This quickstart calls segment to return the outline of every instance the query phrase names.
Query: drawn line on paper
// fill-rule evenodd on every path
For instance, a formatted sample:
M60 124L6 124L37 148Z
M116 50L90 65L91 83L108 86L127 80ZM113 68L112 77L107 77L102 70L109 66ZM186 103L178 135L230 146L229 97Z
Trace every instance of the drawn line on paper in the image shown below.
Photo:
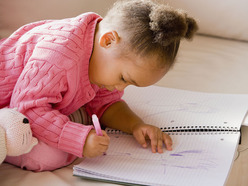
M141 161L154 162L154 166L156 163L159 168L160 166L162 170L163 168L163 173L166 174L166 170L169 168L177 168L184 169L199 170L203 170L208 171L208 170L217 166L215 159L211 158L211 156L206 152L202 150L194 149L190 150L186 150L167 154L166 156L165 154L158 156L160 157L159 159L157 155L156 158L152 158L148 156L146 157L140 157L142 156L137 157L133 156L133 154L129 152L116 152L108 153L108 156L112 157L116 156L121 157L127 157L134 160Z
M169 156L184 156L184 154L193 153L202 153L202 151L200 150L185 150L187 151L183 151L176 153L169 154L171 155Z
M169 156L173 157L173 159L169 158L165 159L162 158L161 161L162 161L161 165L163 166L164 170L164 175L169 167L172 167L184 169L199 170L203 170L208 171L208 170L217 166L217 164L211 156L207 155L207 153L201 150L186 150L184 151L177 152L175 153L171 153Z

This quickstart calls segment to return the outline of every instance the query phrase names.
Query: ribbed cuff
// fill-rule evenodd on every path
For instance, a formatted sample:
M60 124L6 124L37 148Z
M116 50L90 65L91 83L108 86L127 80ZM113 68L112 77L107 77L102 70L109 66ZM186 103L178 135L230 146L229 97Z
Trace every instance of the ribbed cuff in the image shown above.
M69 121L68 121L63 130L59 141L58 148L64 151L74 155L78 157L83 157L83 148L88 134L93 127L92 125L85 125L76 123Z

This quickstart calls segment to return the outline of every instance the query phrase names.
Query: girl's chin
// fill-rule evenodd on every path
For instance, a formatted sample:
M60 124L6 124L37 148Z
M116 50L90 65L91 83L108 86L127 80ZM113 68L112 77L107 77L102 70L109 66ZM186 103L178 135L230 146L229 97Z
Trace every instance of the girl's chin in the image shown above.
M101 89L105 88L105 86L103 85L95 84Z
M93 84L99 87L100 88L105 88L105 86L94 82L91 82L91 84Z
M95 82L95 86L96 85L101 89L105 88L106 89L110 91L116 90L115 89L111 87L111 89L109 86L105 86L100 84L96 84Z

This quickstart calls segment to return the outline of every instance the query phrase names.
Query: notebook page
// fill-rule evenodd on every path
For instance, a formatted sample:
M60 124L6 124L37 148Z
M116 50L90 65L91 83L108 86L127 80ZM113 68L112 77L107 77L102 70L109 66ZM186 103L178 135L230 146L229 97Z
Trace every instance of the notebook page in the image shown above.
M123 98L134 111L147 123L161 127L174 127L174 129L184 128L182 126L186 128L207 128L218 129L222 128L239 130L241 124L245 117L248 107L248 95L215 94L209 93L187 91L183 90L154 86L147 87L143 88L130 86L125 89L125 92Z
M148 185L171 185L196 186L223 185L225 181L232 163L233 158L239 137L239 133L190 133L183 133L180 135L172 135L174 145L173 146L173 151L167 151L162 154L152 153L150 149L144 149L135 141L131 135L115 134L110 134L111 142L106 155L97 158L89 159L85 159L78 165L74 167L74 175L78 175L110 180L124 182Z

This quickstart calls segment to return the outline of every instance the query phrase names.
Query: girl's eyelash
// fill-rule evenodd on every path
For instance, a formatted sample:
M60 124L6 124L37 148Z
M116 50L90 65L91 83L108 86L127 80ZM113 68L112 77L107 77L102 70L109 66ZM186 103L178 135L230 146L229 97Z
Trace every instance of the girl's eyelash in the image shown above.
M121 76L121 80L126 83L126 81L123 76Z

